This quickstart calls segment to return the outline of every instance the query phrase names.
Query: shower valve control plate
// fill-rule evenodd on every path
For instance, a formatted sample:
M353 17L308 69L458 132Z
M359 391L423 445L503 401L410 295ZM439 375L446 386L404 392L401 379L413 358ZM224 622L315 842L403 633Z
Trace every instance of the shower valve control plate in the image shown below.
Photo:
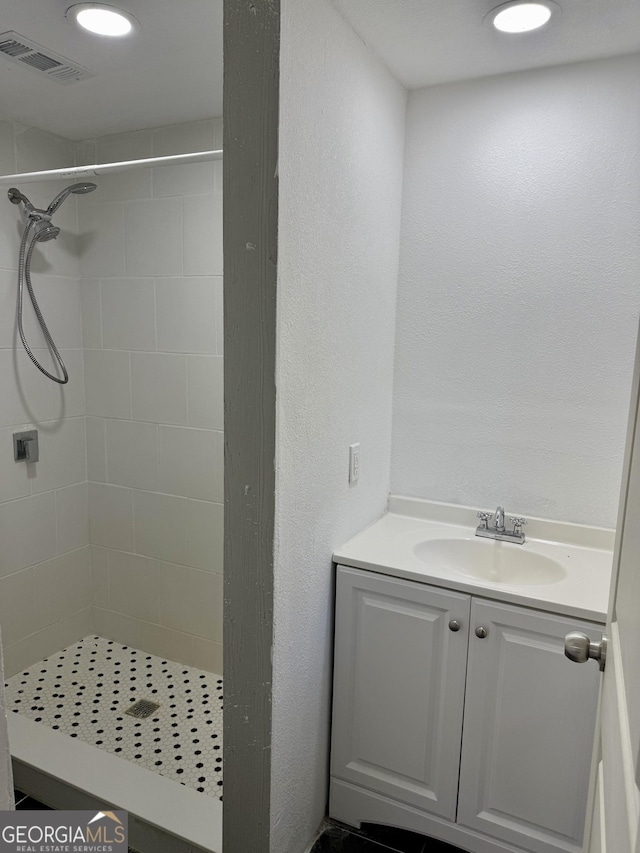
M31 430L27 431L13 433L14 461L25 461L29 463L36 463L39 459L39 453L38 430Z

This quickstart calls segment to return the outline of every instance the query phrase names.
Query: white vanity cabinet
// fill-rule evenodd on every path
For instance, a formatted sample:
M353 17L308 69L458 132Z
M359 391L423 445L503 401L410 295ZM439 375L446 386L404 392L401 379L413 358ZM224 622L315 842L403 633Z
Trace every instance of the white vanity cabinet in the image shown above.
M532 853L582 852L600 674L595 664L577 666L564 658L564 635L579 629L598 639L602 626L380 574L339 566L337 584L330 815L353 825L368 821L391 824L428 834L477 853L526 850Z

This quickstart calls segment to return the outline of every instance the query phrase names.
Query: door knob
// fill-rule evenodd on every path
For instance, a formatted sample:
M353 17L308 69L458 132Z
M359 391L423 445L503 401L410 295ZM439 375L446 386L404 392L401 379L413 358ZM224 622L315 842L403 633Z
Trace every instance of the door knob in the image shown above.
M607 638L603 636L601 642L592 642L588 636L584 633L575 631L566 635L564 648L565 656L574 662L583 663L590 659L597 660L601 672L605 668L607 645Z
M480 626L475 629L475 634L479 639L483 639L487 637L488 636L488 632L486 628L482 626Z
M461 624L457 619L456 621L455 619L450 621L448 626L451 631L454 632L458 632L461 628Z

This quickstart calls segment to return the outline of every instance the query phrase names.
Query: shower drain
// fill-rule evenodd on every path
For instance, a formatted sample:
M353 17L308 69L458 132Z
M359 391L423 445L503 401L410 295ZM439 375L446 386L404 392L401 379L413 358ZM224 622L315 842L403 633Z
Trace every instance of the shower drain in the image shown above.
M141 699L133 704L130 708L127 709L125 713L138 719L145 719L151 716L160 706L158 703L145 699Z

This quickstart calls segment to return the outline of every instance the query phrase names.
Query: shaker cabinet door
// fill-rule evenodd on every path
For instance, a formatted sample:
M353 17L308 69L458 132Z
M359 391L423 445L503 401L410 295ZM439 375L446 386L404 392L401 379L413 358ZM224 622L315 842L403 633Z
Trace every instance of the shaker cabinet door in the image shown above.
M470 596L350 568L339 567L337 580L332 767L333 776L449 819L455 820L470 608Z
M564 636L578 629L598 641L601 636L601 626L509 605L474 599L472 605L458 812L457 823L536 853L556 853L560 851L582 851L600 677L595 661L579 666L564 657Z

